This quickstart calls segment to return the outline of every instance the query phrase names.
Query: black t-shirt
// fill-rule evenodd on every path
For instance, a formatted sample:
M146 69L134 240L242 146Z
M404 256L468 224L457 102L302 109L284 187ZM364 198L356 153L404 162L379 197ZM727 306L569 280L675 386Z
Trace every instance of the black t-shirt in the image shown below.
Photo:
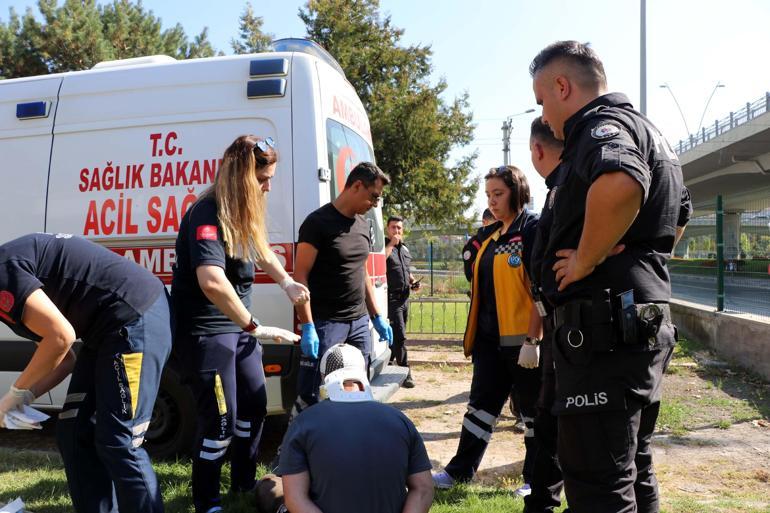
M403 242L394 247L390 255L386 261L386 268L388 288L389 294L408 294L410 290L410 283L409 279L410 273L410 268L412 259L411 254L407 246ZM391 239L386 238L386 246Z
M545 181L548 191L545 202L538 221L536 233L532 251L532 262L530 268L530 278L534 286L538 287L542 294L548 296L552 294L556 291L556 284L554 280L547 283L541 283L542 277L542 269L545 258L546 244L548 243L553 217L553 209L556 197L566 178L565 167L557 166L548 176ZM551 306L549 302L541 300L544 306L550 314Z
M495 248L506 244L517 235L521 235L523 247L522 260L526 272L531 264L532 250L538 223L538 216L531 212L524 210L515 221L511 224L506 233L501 235L497 240L490 240L478 263L478 291L479 297L478 324L478 336L485 339L499 340L499 326L497 314L493 267ZM488 226L484 232L488 237L502 226L502 222L498 221Z
M19 335L36 341L41 339L22 324L24 306L29 295L40 288L72 325L77 336L86 344L93 347L98 346L104 334L117 330L140 317L157 299L163 291L163 284L148 270L87 239L67 234L37 233L23 236L0 246L0 319Z
M172 292L177 328L196 336L211 334L240 332L242 328L234 323L207 298L201 289L196 274L196 268L202 265L213 265L224 269L226 277L247 309L251 303L250 293L255 273L255 265L249 261L231 258L226 253L221 227L218 221L216 202L213 196L206 196L191 206L183 217L176 243L176 263L173 271Z
M348 321L360 318L367 313L365 301L365 265L371 246L369 226L364 217L360 215L350 218L338 211L330 202L309 214L299 229L298 242L311 244L318 252L316 259L308 277L308 285L311 295L311 310L314 319Z
M666 264L672 250L683 199L682 171L676 155L655 126L641 114L635 111L625 95L614 93L598 97L568 119L565 125L565 148L561 158L566 177L555 198L552 225L542 269L542 284L549 291L548 298L555 306L574 298L591 298L594 292L609 288L614 296L632 288L636 302L667 302L670 297L670 280ZM562 292L556 292L555 277L552 267L557 259L555 253L561 249L577 248L583 228L587 193L594 181L602 174L614 171L625 172L642 186L643 195L640 213L619 242L627 246L621 254L608 258L587 277L570 285Z
M414 425L403 413L392 407L372 401L347 403L325 400L303 411L290 425L284 438L277 472L280 476L310 472L310 498L322 511L332 513L401 513L406 499L406 481L408 476L430 470L431 466L424 444Z

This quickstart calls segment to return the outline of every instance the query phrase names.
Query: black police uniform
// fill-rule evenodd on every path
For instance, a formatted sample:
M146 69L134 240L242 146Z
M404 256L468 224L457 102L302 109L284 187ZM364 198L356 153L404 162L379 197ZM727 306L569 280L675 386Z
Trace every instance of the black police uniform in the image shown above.
M551 345L553 338L553 307L543 297L540 284L541 272L553 216L554 198L565 180L565 167L558 166L548 176L545 181L548 189L548 194L539 219L531 256L530 275L533 291L533 298L543 319L543 337L541 342L540 361L542 368L541 388L537 404L537 413L534 422L536 449L532 464L531 493L524 498L524 513L552 512L560 506L560 497L563 486L562 475L557 456L557 418L550 412L554 402L555 376Z
M633 108L625 95L614 93L598 97L569 118L564 126L565 146L562 158L566 181L555 193L553 220L542 267L541 284L548 299L555 307L553 356L556 370L556 390L553 411L558 417L558 453L568 502L573 513L658 512L658 494L650 442L659 410L662 376L672 355L677 336L669 311L670 281L666 264L672 251L682 198L682 172L676 156L655 126ZM577 248L583 228L587 193L593 182L605 172L624 171L643 188L642 208L620 241L626 250L598 265L590 275L558 292L553 267L558 249Z
M410 293L410 268L412 257L407 246L402 242L395 246L386 261L386 269L388 289L388 316L393 332L393 340L391 361L395 361L399 366L408 367L406 342L406 326L408 319L408 301ZM390 239L386 239L386 245L390 243Z

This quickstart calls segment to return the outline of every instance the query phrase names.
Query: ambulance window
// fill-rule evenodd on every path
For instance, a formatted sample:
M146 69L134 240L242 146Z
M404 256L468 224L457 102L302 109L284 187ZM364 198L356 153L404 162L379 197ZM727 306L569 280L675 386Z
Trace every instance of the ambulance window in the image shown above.
M348 175L355 165L362 161L374 162L373 151L367 142L355 132L336 121L327 118L327 137L328 163L332 173L331 195L334 200L343 188ZM384 250L384 230L382 222L381 205L367 212L365 218L369 221L373 244L373 251L378 252Z

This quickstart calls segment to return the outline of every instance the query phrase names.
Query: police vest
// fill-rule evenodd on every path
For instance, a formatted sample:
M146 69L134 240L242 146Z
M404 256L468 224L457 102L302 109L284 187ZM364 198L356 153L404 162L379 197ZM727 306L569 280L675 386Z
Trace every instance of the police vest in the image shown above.
M513 234L508 242L496 245L493 263L493 280L500 339L500 346L521 346L527 335L533 303L528 290L526 271L523 264L523 255L524 243L522 233L518 232ZM467 324L463 342L465 357L470 356L473 350L478 326L478 312L479 308L478 283L479 262L492 241L496 241L502 236L499 230L495 230L481 245L474 263L471 302Z

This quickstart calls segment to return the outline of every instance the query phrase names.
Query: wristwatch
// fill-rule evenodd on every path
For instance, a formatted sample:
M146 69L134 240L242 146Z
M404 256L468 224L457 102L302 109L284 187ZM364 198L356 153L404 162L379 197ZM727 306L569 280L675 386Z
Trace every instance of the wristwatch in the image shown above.
M537 338L527 336L525 339L525 343L528 345L536 346L540 344L541 340Z
M259 322L252 316L250 319L250 321L246 326L242 327L242 330L246 332L250 332L258 328L259 326Z

